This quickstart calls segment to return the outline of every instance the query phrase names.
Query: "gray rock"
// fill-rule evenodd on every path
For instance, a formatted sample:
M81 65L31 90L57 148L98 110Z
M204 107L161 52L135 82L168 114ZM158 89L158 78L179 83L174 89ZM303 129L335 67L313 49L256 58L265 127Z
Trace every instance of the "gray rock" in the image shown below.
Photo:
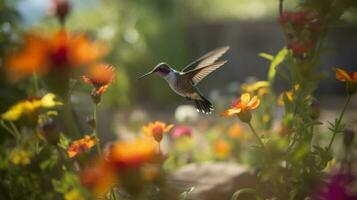
M194 187L194 190L188 195L188 200L230 200L234 192L240 189L250 187L254 187L256 182L256 178L254 174L245 167L241 165L234 163L224 163L223 162L219 163L190 164L181 168L171 174L171 181L180 184L182 189L184 190L190 187Z

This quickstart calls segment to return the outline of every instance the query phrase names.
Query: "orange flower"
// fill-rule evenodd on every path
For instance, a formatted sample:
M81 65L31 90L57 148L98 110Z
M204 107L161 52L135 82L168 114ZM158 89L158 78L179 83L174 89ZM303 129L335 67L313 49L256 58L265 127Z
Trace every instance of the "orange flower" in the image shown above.
M225 158L230 154L231 150L231 145L226 141L222 139L218 139L214 144L214 148L216 156L221 159L224 159Z
M115 71L113 67L109 65L103 64L94 64L89 70L87 74L87 75L82 76L83 81L88 84L92 84L95 89L94 91L95 95L99 96L106 91L110 83L114 80L115 76Z
M111 148L110 154L109 155L109 159L116 167L120 169L134 167L138 167L144 164L154 160L156 153L156 149L157 145L155 143L152 139L137 139L133 141L120 141L114 144Z
M142 128L143 132L148 136L150 136L154 138L157 142L161 142L161 141L163 137L163 133L167 133L168 132L172 129L174 125L170 124L171 125L166 125L166 124L160 121L154 121L156 122L152 122Z
M94 162L91 167L88 168L80 172L80 179L82 184L90 189L97 195L105 195L115 183L117 180L117 172L113 166L109 163L106 161L101 159L101 160Z
M257 96L254 96L252 99L249 93L245 93L241 95L240 99L235 100L232 104L230 109L228 109L221 114L223 116L229 117L231 116L238 115L243 122L249 122L251 118L250 110L256 109L259 106L260 102L260 101Z
M16 54L9 56L6 63L11 80L16 80L35 73L43 74L54 69L66 69L70 67L78 66L92 62L105 55L107 51L107 49L102 43L92 42L83 34L71 35L62 29L49 37L44 35L28 34L25 38L24 48Z
M70 158L72 158L87 151L97 144L99 141L95 136L91 136L87 135L83 138L78 140L73 141L69 146L67 150L67 153Z
M230 127L228 130L228 134L230 137L231 138L236 139L240 137L242 133L242 128L240 124L236 123L231 126Z
M336 78L341 81L344 82L350 82L357 83L357 72L354 72L348 73L345 71L339 68L337 68L335 69L336 73Z

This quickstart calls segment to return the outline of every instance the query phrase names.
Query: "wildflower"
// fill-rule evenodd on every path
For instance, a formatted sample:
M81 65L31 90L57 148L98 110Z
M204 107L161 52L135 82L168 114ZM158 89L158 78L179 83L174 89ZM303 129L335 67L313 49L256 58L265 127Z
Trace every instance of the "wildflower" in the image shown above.
M147 138L145 139L137 139L133 141L120 141L112 145L109 157L110 162L114 164L117 168L121 169L126 168L139 167L144 164L153 160L156 154L156 149L157 145L155 144L153 140Z
M67 150L67 153L70 158L72 158L87 151L97 144L99 141L95 136L91 136L87 135L85 137L78 140L73 141L69 146Z
M336 78L341 81L344 82L346 82L346 89L349 95L352 95L356 93L357 91L357 72L354 72L348 73L345 71L339 68L337 68L335 69L336 73Z
M357 83L357 72L354 72L348 73L345 71L339 68L337 68L335 69L336 73L336 78L341 81L344 82L350 82Z
M258 82L248 83L242 84L241 89L243 91L248 93L252 93L258 95L258 96L262 96L268 93L269 92L270 84L268 81L256 81Z
M218 158L223 159L227 157L229 155L231 151L231 145L226 141L222 139L218 139L220 140L215 141L214 146L215 153Z
M236 123L232 125L231 125L228 130L228 136L229 134L230 138L235 139L239 138L241 136L242 132L242 128L240 124Z
M153 137L158 143L160 143L163 137L163 134L168 132L172 129L174 125L170 124L171 125L166 125L166 124L160 121L154 121L156 122L152 122L143 127L142 129L145 134L145 135Z
M278 99L278 105L279 105L283 106L285 101L291 102L296 98L294 94L299 90L300 90L300 84L297 83L293 86L295 87L291 90L282 92L279 96Z
M10 161L15 165L20 165L24 166L30 164L31 160L31 156L32 156L31 152L26 151L21 149L15 149L11 151L10 156Z
M312 28L317 28L317 25L319 25L319 17L317 13L312 11L309 11L303 10L301 11L295 12L291 12L287 11L283 12L281 16L278 19L279 23L283 26L286 26L291 24L294 28L301 28L305 27L310 28L311 26L315 26ZM315 30L319 30L317 29L312 29Z
M106 91L109 86L110 83L114 80L115 76L115 71L113 67L105 64L96 64L91 67L88 72L87 75L82 76L83 81L88 84L92 84L94 88L92 92L92 96L93 100L96 104L100 102L100 98L102 94Z
M293 55L294 56L299 57L306 56L309 52L313 46L311 42L304 42L290 41L287 46L287 48L291 50Z
M9 108L5 113L1 114L1 118L8 121L15 121L25 115L29 115L37 111L38 109L43 108L51 108L60 105L64 105L60 102L55 100L56 96L52 93L48 93L41 98L29 98L26 100L21 101L14 105Z
M117 176L117 170L110 163L103 159L99 160L97 160L89 167L80 172L80 178L81 184L87 187L93 191L93 193L100 196L106 194L116 182Z
M250 111L257 108L259 106L260 102L260 101L257 96L254 96L252 99L249 93L245 93L241 95L240 99L235 100L232 104L230 109L228 109L221 114L222 115L227 117L237 115L240 119L240 120L244 122L249 123L251 119L251 115Z
M184 136L191 137L192 137L192 129L190 127L186 126L177 126L179 127L175 127L171 134L173 138L179 138Z
M84 200L83 196L82 196L78 190L74 189L73 189L68 192L64 194L64 199L67 200Z
M52 70L58 70L65 71L72 67L79 66L93 62L106 54L107 48L102 43L90 41L88 37L83 34L71 35L64 30L60 30L49 37L45 35L28 34L25 38L24 48L19 52L8 57L6 61L6 67L11 79L15 81L34 73L40 74L44 74Z

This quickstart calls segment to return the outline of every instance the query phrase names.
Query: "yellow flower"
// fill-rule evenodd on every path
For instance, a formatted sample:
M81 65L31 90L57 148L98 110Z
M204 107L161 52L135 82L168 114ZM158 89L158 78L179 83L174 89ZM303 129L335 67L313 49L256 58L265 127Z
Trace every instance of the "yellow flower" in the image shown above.
M31 114L35 112L40 108L50 108L63 104L60 102L55 100L56 96L50 92L41 98L34 98L21 101L14 105L10 107L11 108L4 113L0 115L3 120L11 121L15 121L22 117L23 115L27 115Z
M223 159L227 157L231 152L231 145L226 141L222 139L217 139L219 140L215 141L214 146L215 153L218 158Z
M168 132L172 129L174 125L170 124L171 125L167 125L163 122L159 121L154 121L156 122L152 122L143 127L142 130L145 134L145 135L153 137L157 142L161 142L161 141L163 137L163 133L167 133Z
M30 164L31 160L31 156L32 156L31 152L26 151L21 149L14 149L10 154L10 161L15 165L22 165L24 166Z
M156 155L156 150L157 146L153 140L148 138L140 138L142 139L137 139L133 141L120 141L114 144L111 149L109 160L119 169L131 167L136 167L140 166L145 163L152 161Z
M84 199L81 195L79 191L75 189L73 189L68 192L64 194L64 199L67 200L84 200Z
M237 123L233 124L233 125L229 127L228 132L228 136L229 134L230 138L235 139L239 138L242 134L242 128L240 124Z
M299 89L300 91L300 86L299 84L295 84L293 89L288 91L285 91L280 94L278 98L278 105L283 106L284 104L284 98L285 98L290 102L292 102L295 98L295 97L294 93L298 91Z
M341 81L344 82L350 82L357 83L357 72L354 72L348 73L345 71L339 68L337 68L335 69L336 73L336 78Z
M97 144L100 141L94 136L90 136L86 135L84 138L77 140L73 141L69 146L67 150L67 153L70 158L72 158L87 151Z
M242 84L241 89L244 92L248 93L257 94L258 96L262 96L268 93L270 88L270 83L267 81L256 81L258 82L248 83Z
M220 115L228 117L237 115L243 122L250 122L251 118L251 114L250 111L257 108L259 106L260 102L260 101L257 96L254 96L252 99L249 93L245 93L241 95L240 99L235 100L231 105L231 108L225 111Z

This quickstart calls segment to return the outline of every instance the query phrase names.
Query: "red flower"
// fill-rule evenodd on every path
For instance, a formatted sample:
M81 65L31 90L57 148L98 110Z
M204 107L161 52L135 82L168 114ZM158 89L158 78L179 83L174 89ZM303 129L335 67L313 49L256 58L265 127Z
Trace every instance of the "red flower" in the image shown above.
M303 56L307 54L310 50L312 48L312 44L309 42L297 42L291 41L290 43L289 41L287 48L291 50L292 50L294 56Z

